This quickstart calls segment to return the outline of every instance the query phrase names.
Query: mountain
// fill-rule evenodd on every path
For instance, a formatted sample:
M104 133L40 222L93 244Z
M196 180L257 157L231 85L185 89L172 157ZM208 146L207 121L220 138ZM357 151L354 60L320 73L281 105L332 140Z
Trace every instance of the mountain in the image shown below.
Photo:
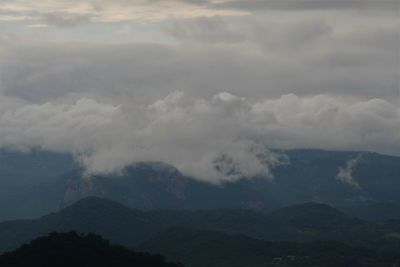
M33 266L50 267L68 267L72 266L77 267L86 267L90 266L103 267L115 266L122 267L184 267L179 264L167 263L163 257L158 255L156 257L146 253L141 253L132 251L120 246L112 245L101 237L93 234L79 235L73 232L68 233L52 233L47 236L38 238L12 252L6 253L0 256L0 266L5 267L29 267Z
M285 205L290 205L310 201L327 203L343 210L354 216L355 215L368 219L373 219L381 220L393 218L400 218L400 195L398 191L400 187L400 157L390 156L367 152L308 150L288 150L283 152L290 158L290 164L277 167L274 171L276 187L268 193L275 198L284 199ZM340 169L345 170L345 177L339 178ZM376 207L386 207L381 209Z
M280 242L270 242L256 239L241 235L228 235L220 232L199 230L183 229L171 229L148 241L141 245L140 250L166 255L168 259L182 262L188 267L253 267L276 266L328 266L332 267L353 266L394 266L400 262L400 258L398 253L384 253L368 249L354 247L341 243L330 241L316 241L308 243Z
M56 213L50 214L34 220L19 220L0 223L0 251L5 251L13 249L23 243L53 231L62 232L76 231L83 233L93 233L98 234L114 243L133 248L145 241L155 237L162 232L175 227L217 231L235 235L240 234L259 239L270 240L290 240L294 241L333 240L344 241L349 244L360 245L368 247L379 247L400 248L399 229L398 222L394 220L386 224L380 224L354 219L326 205L311 203L300 205L279 210L268 215L249 210L231 210L227 209L190 211L186 210L154 210L144 211L131 209L116 202L95 197L88 197Z
M25 220L11 221L0 223L0 251L10 250L25 242L42 235L52 232L63 232L76 231L84 233L94 233L99 234L110 240L119 244L126 245L131 247L141 242L161 230L157 223L152 221L144 212L130 209L116 202L93 197L82 200L58 212L47 215L35 220Z
M114 201L93 197L88 197L77 202L65 208L58 212L50 214L34 220L19 220L0 223L0 251L12 249L23 243L28 241L36 237L55 231L61 232L76 231L86 233L95 233L103 236L113 242L131 247L133 247L167 229L174 226L189 226L202 228L221 229L230 232L239 232L246 231L248 222L251 218L250 214L254 216L253 223L263 222L265 215L246 210L210 210L188 211L160 210L144 211L131 209Z
M170 165L158 162L136 163L124 169L120 175L99 175L83 179L81 166L75 162L71 155L46 152L35 150L29 153L22 153L0 150L0 221L21 218L32 218L56 211L85 197L94 196L115 200L132 208L145 209L217 209L221 208L238 209L249 209L267 212L286 206L309 202L317 202L329 204L353 216L373 220L400 219L400 195L398 191L400 187L400 157L389 156L366 152L352 152L309 150L288 150L274 151L287 157L288 163L272 169L274 177L273 181L260 177L256 177L227 183L217 186L202 182L186 176ZM338 179L341 169L345 177Z
M200 182L185 176L172 166L160 163L140 163L126 168L123 176L95 176L88 182L82 181L78 172L69 183L71 190L67 190L69 203L81 198L91 195L113 199L134 208L149 209L155 208L178 209L192 209L245 208L268 212L281 207L307 202L322 202L338 207L350 214L356 214L364 218L385 219L400 218L400 197L398 193L400 186L400 157L387 156L374 153L360 152L346 152L311 150L287 150L275 152L287 156L289 163L277 167L272 170L274 177L273 181L260 177L245 179L217 186ZM346 179L353 179L357 186L340 180L337 176L342 168L348 171Z

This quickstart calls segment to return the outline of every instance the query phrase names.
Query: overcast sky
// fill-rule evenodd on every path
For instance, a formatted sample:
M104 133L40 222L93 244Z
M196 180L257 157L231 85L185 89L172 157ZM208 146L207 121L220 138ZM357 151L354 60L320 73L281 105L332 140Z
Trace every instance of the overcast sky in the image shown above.
M399 90L400 62L400 0L87 0L74 1L66 0L0 0L0 147L26 151L32 148L74 153L85 167L88 174L120 171L124 166L137 161L164 161L199 179L216 182L263 174L270 177L270 168L286 160L263 148L312 148L372 151L400 156L400 103Z

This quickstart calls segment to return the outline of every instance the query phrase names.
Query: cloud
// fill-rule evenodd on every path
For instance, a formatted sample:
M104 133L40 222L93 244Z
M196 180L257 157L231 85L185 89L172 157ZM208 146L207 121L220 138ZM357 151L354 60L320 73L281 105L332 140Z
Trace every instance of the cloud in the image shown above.
M217 94L210 98L200 98L177 91L149 105L134 106L105 104L85 97L71 104L56 104L52 103L36 104L17 103L12 107L0 111L0 147L26 150L33 147L54 151L74 153L85 167L87 175L122 171L124 167L134 162L147 161L160 161L174 165L182 172L199 180L216 183L260 176L272 178L274 166L287 163L285 156L272 152L266 148L291 148L306 147L336 149L361 149L400 154L400 110L394 106L383 100L356 101L350 100L346 103L341 99L324 95L309 97L299 97L295 95L285 95L276 99L261 99L254 101L225 92ZM351 168L346 168L339 177L349 177Z
M326 20L319 18L313 18L297 19L295 23L290 21L282 22L276 22L266 21L252 17L247 17L229 18L216 16L209 18L199 18L180 20L172 20L167 23L165 27L166 32L179 41L205 44L223 44L227 45L250 44L256 45L263 49L277 52L276 50L288 52L288 50L302 50L304 46L309 47L314 41L318 41L318 39L331 36L333 32L333 28Z
M287 163L285 158L265 148L309 148L371 150L400 156L399 126L399 60L398 17L387 11L394 2L389 1L351 0L248 1L154 0L132 1L30 1L1 1L0 15L5 31L0 34L0 147L27 150L33 147L73 153L85 167L87 175L120 171L130 163L140 161L163 161L173 165L186 174L202 180L217 183L261 175L272 178L274 166ZM127 40L119 36L123 25L131 29ZM57 27L29 28L26 24L52 25ZM147 43L141 41L145 31ZM76 27L88 23L87 27Z
M11 98L5 98L4 102L8 101L8 107L1 109L1 120L0 142L2 147L26 150L33 147L39 147L46 150L70 152L73 153L80 153L80 148L85 149L94 145L92 144L82 144L87 138L91 138L101 128L111 123L118 112L118 107L107 105L103 105L90 99L83 98L72 105L47 103L40 105L32 105L22 102L15 101L9 102Z
M336 177L337 180L341 182L357 189L361 189L360 185L359 184L354 177L353 173L361 162L362 162L362 156L361 154L355 158L351 159L347 162L345 167L339 167L339 171Z
M52 12L50 13L46 13L41 15L39 19L41 21L46 25L60 27L64 28L65 27L74 27L79 25L88 23L92 20L92 16L89 14L76 14L61 12Z
M183 18L206 17L219 15L228 16L238 16L246 14L247 12L223 9L211 9L206 7L207 1L193 0L184 0L156 1L152 0L128 1L124 0L110 1L99 0L101 1L84 0L80 2L64 0L50 0L46 1L40 0L35 2L24 0L16 0L12 1L0 2L0 21L26 21L30 22L44 20L49 22L53 25L62 27L73 26L91 21L94 22L115 22L139 20L140 21L160 21L168 19L172 17L179 18Z
M203 43L232 43L243 42L248 38L247 33L243 30L251 30L249 29L245 29L241 23L229 24L223 17L215 16L217 17L205 18L200 18L181 20L173 20L167 23L165 27L166 32L175 38L179 40Z
M39 102L74 96L84 96L117 103L130 96L140 102L143 97L147 101L156 99L178 89L202 97L214 95L220 91L228 91L234 94L257 98L262 97L272 98L291 93L301 96L328 92L333 95L344 95L362 98L378 98L393 100L399 97L398 74L399 66L397 28L388 22L360 29L348 26L345 30L336 28L331 22L320 18L290 20L283 22L268 23L257 19L229 19L217 17L208 19L176 20L165 26L168 33L176 39L176 43L171 44L159 43L154 44L140 43L115 44L87 43L54 43L21 41L7 42L0 46L0 77L1 89L5 95L22 98L28 101Z
M395 0L298 0L185 0L172 0L168 1L150 0L129 1L125 0L109 1L100 0L96 1L90 0L77 1L59 0L33 1L22 0L0 1L0 21L24 21L30 24L41 21L47 21L50 25L64 27L76 26L89 22L109 23L135 21L166 21L172 18L177 19L197 18L218 16L231 17L237 17L253 15L265 11L298 11L307 12L316 10L321 11L366 11L374 13L383 11L387 14L396 15L399 8L399 2Z
M44 11L40 9L26 9L19 7L20 8L15 7L3 8L0 7L0 21L26 21L31 26L41 25L44 26L52 26L64 28L69 27L73 27L91 22L95 14L92 12L82 12L84 13L64 11L55 9L48 12Z
M396 0L382 0L378 1L372 0L295 0L297 1L289 0L230 0L214 4L212 6L220 8L232 8L255 11L260 10L331 10L345 10L352 9L361 10L365 9L386 10L395 10L399 8L399 2Z

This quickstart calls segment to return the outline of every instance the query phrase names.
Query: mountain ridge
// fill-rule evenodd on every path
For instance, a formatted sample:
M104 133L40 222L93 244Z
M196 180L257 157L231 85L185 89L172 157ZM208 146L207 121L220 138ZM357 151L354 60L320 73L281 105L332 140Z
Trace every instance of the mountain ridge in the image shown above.
M31 154L7 153L0 151L0 221L21 218L34 218L62 208L82 198L93 195L118 201L132 208L147 209L196 209L241 208L267 212L283 207L311 201L325 203L339 208L349 214L354 214L365 219L383 220L400 218L400 196L398 192L400 185L400 157L388 156L366 152L307 150L281 150L289 159L289 164L278 166L272 170L273 181L258 176L251 179L241 179L235 182L229 182L216 186L186 176L173 167L164 163L138 163L128 166L120 174L96 175L89 178L82 176L82 167L73 160L70 155L36 151ZM347 178L337 179L341 169L346 170ZM348 163L358 159L357 167L349 169ZM349 183L345 183L346 179L353 179Z
M131 209L117 202L96 197L90 197L77 202L58 212L47 215L34 220L19 220L0 223L0 251L9 250L38 236L56 231L61 232L76 231L84 233L93 233L101 235L113 242L133 248L145 241L172 227L188 227L193 229L218 231L230 234L242 234L250 237L274 241L290 240L303 242L322 239L361 243L370 246L374 246L378 243L386 244L385 235L392 233L396 234L397 225L395 221L390 224L383 225L352 218L339 212L332 212L331 207L325 205L310 203L277 211L281 213L291 213L286 216L280 216L268 215L249 210L231 210L227 209L186 211L182 210L153 210L147 211ZM321 218L321 207L327 207L329 210L327 214L333 214L330 218ZM293 223L292 214L296 217L302 214L305 223L301 224ZM302 206L309 210L317 206L316 213L302 213ZM333 223L327 225L327 220ZM292 212L293 208L296 212Z

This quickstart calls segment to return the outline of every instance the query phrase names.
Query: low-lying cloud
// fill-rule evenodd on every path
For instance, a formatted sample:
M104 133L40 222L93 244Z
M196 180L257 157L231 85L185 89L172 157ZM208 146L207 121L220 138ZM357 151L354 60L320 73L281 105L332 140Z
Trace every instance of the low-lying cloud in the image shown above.
M345 166L343 167L339 167L339 171L336 177L336 179L344 184L346 184L357 189L361 189L361 188L358 182L354 176L354 172L358 166L362 161L362 154L361 154L356 157L347 161Z
M364 100L345 99L324 95L301 97L291 94L275 99L261 99L254 101L225 92L217 94L210 98L199 98L177 91L149 105L116 105L101 103L89 98L83 98L74 103L67 104L59 103L29 104L16 102L0 110L0 147L24 150L31 148L73 153L85 168L87 175L122 171L127 165L141 161L160 161L174 165L185 174L204 181L215 183L257 176L271 177L275 166L287 163L287 159L282 155L272 152L267 148L288 148L309 147L316 148L373 150L387 153L400 154L400 109L381 99Z

